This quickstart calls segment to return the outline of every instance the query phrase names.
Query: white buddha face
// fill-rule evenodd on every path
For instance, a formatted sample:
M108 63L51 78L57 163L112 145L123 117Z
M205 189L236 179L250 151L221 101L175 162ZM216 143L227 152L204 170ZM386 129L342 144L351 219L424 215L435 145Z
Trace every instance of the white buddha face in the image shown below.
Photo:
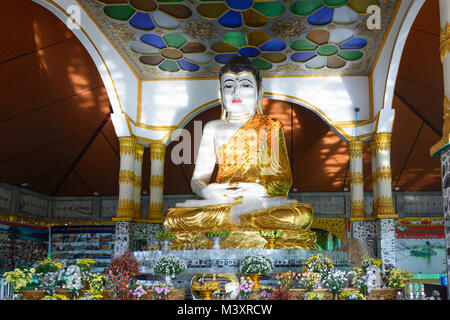
M255 114L258 100L258 89L256 80L252 73L247 71L245 71L237 74L229 72L223 74L221 78L221 87L222 101L226 111L231 115L248 114L246 113Z

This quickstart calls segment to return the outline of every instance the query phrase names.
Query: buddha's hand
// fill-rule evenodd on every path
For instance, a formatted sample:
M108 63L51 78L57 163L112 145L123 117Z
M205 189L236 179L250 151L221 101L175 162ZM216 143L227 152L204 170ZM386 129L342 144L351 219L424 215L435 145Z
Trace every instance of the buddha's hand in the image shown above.
M249 197L267 197L267 193L265 189L262 185L255 183L211 183L202 189L202 197L206 199L221 199L226 198Z

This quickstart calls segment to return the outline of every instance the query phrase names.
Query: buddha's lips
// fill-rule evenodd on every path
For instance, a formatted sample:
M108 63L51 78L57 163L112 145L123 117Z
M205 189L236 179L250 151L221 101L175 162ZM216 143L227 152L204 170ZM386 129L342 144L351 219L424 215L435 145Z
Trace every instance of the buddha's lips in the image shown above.
M234 99L233 98L232 103L242 103L242 100L240 99Z

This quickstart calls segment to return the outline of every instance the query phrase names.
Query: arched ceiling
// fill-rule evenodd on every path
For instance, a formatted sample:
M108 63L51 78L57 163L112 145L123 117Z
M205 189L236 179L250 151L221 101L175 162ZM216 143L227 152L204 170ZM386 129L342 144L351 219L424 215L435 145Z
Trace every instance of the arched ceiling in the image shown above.
M0 80L2 91L0 98L0 131L2 135L0 162L0 181L53 196L118 195L119 145L109 115L110 107L105 88L94 64L82 45L69 29L46 9L28 0L4 0L7 9L0 12L0 39L3 44L0 48ZM392 142L392 186L404 191L441 190L439 158L430 158L429 149L441 137L443 91L442 68L439 56L439 17L437 1L426 1L413 25L407 40L399 69L393 104L396 114ZM264 111L278 117L283 123L294 176L294 187L303 192L343 191L349 184L347 147L316 114L302 107L285 102L264 99ZM175 165L169 160L174 142L167 149L165 173L165 194L178 194L191 193L189 183L194 165ZM195 119L205 121L219 118L220 108L214 107L200 114L185 127L192 131ZM143 189L148 189L150 171L148 148L144 152ZM366 174L365 189L370 192L370 162L367 144L363 168Z

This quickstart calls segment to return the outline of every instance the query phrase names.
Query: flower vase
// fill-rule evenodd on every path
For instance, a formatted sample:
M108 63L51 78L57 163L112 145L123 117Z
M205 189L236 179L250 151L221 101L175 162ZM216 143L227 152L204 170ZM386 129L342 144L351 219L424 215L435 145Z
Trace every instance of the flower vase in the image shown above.
M172 284L172 279L175 277L172 275L166 274L164 277L165 283L169 286L173 285Z
M226 238L224 237L209 237L207 238L211 240L212 241L213 241L212 249L221 249L221 247L220 242L224 239Z
M252 281L254 283L253 290L258 290L260 286L259 279L265 275L263 274L247 274L247 275Z
M170 245L171 239L164 239L160 240L160 250L170 250Z

